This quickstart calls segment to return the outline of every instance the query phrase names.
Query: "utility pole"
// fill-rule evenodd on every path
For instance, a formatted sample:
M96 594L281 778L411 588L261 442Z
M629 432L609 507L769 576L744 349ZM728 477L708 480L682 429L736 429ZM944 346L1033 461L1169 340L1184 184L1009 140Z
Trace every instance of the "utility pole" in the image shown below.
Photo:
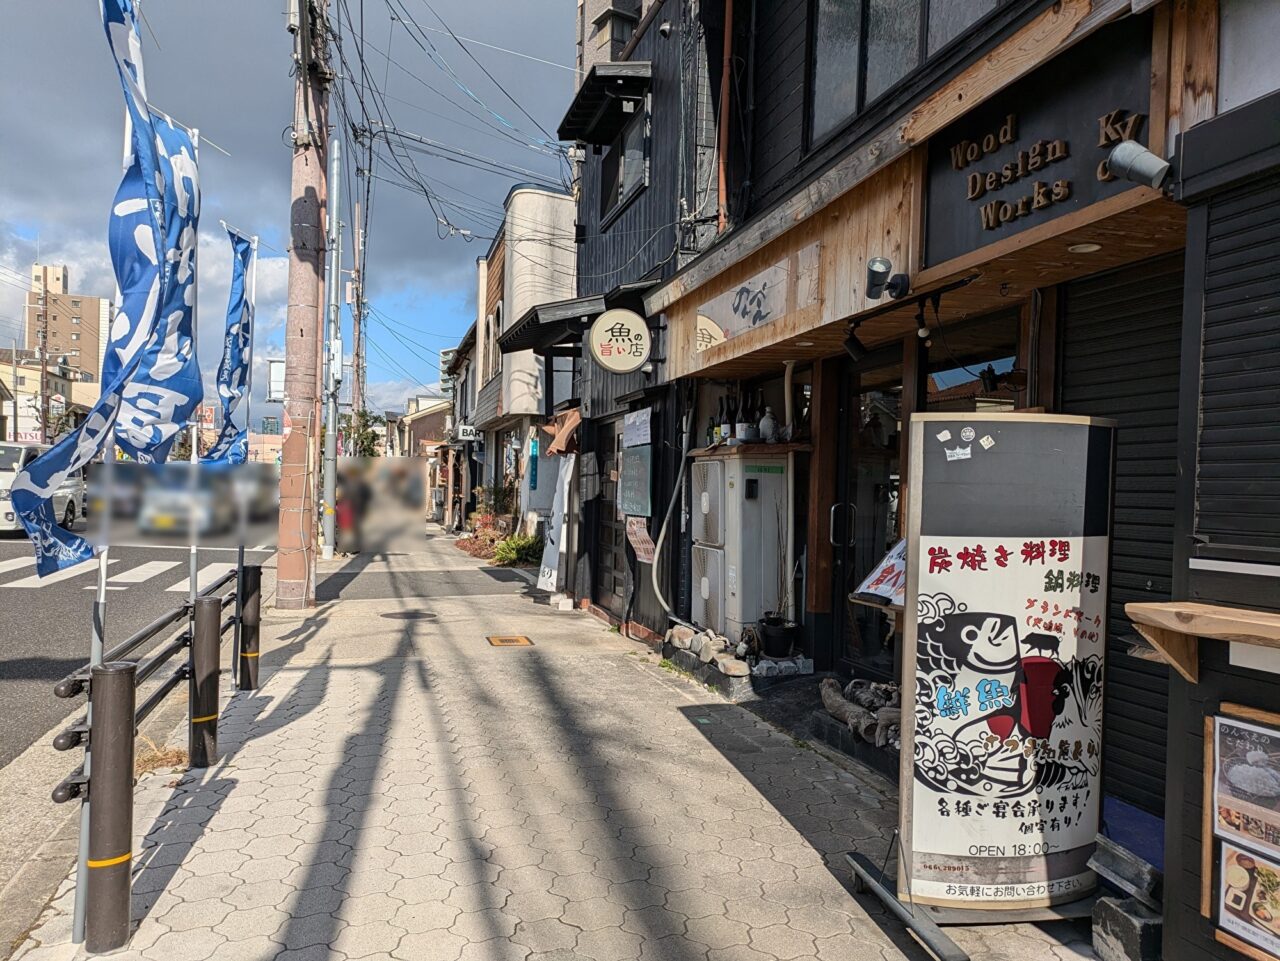
M288 0L288 28L294 37L295 94L287 315L285 405L293 427L283 443L280 496L277 605L285 609L296 609L315 606L315 527L316 477L315 438L319 436L318 379L323 327L322 305L324 250L323 205L326 199L325 166L328 144L328 90L332 76L329 64L327 29L327 0Z
M322 557L326 560L332 559L335 545L335 517L338 411L338 396L342 377L341 305L341 141L336 139L329 144L330 157L328 219L330 252L328 270L329 292L328 300L327 361L326 393L327 405L326 428L324 438L323 509Z
M11 340L12 346L11 359L12 405L13 425L11 438L14 442L18 441L19 408L18 403L18 377L17 338Z
M355 232L353 258L353 302L352 306L353 332L352 381L351 403L353 423L358 412L363 409L362 396L364 381L362 365L364 293L363 273L366 236L365 225L363 217L368 211L357 198L354 205L354 216ZM359 184L367 174L360 168L357 172Z

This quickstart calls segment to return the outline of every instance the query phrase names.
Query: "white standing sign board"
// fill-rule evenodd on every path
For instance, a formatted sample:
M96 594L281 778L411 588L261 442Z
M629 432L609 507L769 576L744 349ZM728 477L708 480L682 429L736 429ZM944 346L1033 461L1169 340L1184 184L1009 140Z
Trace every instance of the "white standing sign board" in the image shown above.
M907 855L900 863L899 891L924 904L988 910L1023 909L1076 900L1091 893L1097 881L1087 865L1101 818L1103 672L1106 647L1111 483L1114 425L1098 419L1030 414L925 414L912 417L903 690L914 695L914 704L904 705L901 817Z

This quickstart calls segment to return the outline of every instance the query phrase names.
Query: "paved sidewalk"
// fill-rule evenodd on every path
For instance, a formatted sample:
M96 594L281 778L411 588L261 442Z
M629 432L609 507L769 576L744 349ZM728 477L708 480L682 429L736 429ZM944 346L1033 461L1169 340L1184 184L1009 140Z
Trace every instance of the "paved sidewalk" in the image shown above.
M172 961L346 959L584 961L759 961L796 958L869 961L927 957L878 906L849 894L842 852L856 845L882 856L897 815L888 785L869 774L841 767L745 711L662 669L653 655L581 613L552 612L536 592L465 557L441 535L417 554L362 559L356 583L377 574L381 585L299 616L272 615L265 626L261 689L227 697L219 731L222 760L209 771L144 779L139 783L135 883L136 934L125 957ZM1020 926L954 932L980 961L1056 961L1092 957L1076 929ZM69 958L69 882L17 957L25 961ZM420 601L405 589L434 568L451 568L462 590ZM527 634L533 648L491 648L485 634Z

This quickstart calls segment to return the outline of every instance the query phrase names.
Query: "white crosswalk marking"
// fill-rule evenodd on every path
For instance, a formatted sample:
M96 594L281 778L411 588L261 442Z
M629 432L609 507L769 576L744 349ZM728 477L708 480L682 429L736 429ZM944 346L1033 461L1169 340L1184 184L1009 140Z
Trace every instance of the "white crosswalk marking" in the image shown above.
M218 578L235 568L235 563L214 563L201 568L197 573L197 591L202 590ZM168 592L177 592L188 593L190 588L190 578L188 577L168 588Z
M19 557L0 562L0 573L7 573L12 571L34 566L35 562L34 556L29 554L24 556Z
M107 590L124 590L133 585L144 582L177 566L181 562L175 561L151 561L114 575L108 579ZM96 589L95 585L85 587L86 591Z
M72 567L46 576L42 578L37 575L33 575L1 586L5 588L29 589L42 587L87 574L96 572L98 568L98 559L90 559ZM114 564L118 561L112 560L108 564Z

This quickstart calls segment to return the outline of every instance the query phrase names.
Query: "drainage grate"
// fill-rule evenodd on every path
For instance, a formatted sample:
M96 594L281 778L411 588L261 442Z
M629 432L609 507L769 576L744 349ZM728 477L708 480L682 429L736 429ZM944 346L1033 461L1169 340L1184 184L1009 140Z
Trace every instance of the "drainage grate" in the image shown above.
M380 616L385 619L400 620L430 620L435 619L439 616L434 613L426 611L399 611L381 614Z
M500 647L533 646L533 642L527 636L512 636L487 636L487 640L491 646Z

